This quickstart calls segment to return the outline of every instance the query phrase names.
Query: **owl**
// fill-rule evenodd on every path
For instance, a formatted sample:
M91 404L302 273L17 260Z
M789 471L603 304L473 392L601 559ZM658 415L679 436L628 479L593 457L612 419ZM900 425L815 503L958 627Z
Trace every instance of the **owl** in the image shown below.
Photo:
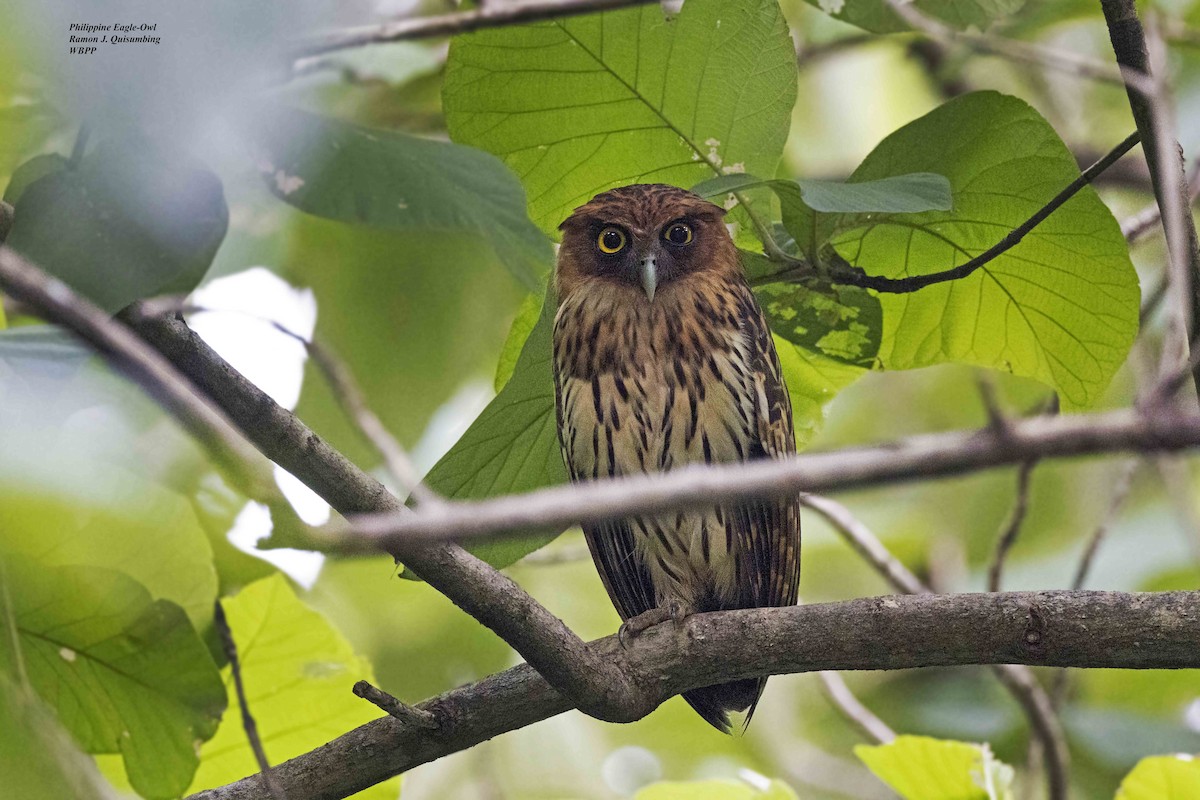
M787 456L795 451L790 401L768 325L745 279L736 248L724 224L724 209L684 190L661 184L638 184L603 192L564 220L555 276L558 303L553 334L558 435L571 481L666 471L696 463L729 463ZM700 612L795 604L800 566L799 502L786 499L729 504L583 526L594 564L623 622L621 636L634 634L655 623ZM746 712L747 725L766 682L764 678L740 680L685 692L683 697L708 723L728 733L730 712Z

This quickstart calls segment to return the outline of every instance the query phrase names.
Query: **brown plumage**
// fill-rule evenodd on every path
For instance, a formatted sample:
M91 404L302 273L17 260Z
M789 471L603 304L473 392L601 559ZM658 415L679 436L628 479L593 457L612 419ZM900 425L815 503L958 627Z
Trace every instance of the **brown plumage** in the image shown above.
M791 409L770 331L743 274L736 249L722 221L725 210L679 188L656 184L627 186L604 193L577 209L559 228L564 232L555 274L559 305L553 334L559 438L572 481L667 470L695 462L734 462L784 456L795 451ZM675 619L697 612L795 604L800 564L799 504L791 500L747 503L583 527L593 558L615 607L632 632L668 612ZM766 679L749 679L689 691L683 696L703 718L722 731L729 731L728 711L753 711Z

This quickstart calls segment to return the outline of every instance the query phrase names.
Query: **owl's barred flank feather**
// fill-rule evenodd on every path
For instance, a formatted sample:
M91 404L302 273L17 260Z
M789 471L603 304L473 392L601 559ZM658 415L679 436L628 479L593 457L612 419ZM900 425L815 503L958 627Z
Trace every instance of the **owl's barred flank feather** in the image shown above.
M769 328L744 278L735 247L722 221L723 209L677 187L654 184L623 187L597 196L565 220L556 273L559 306L553 336L559 438L572 481L667 470L691 463L738 462L794 453L791 407ZM666 606L681 614L754 607L790 605L796 603L800 560L799 508L796 500L760 501L584 526L584 532L601 578L623 621ZM703 718L722 731L729 731L728 711L753 711L766 678L737 681L687 692L683 696Z

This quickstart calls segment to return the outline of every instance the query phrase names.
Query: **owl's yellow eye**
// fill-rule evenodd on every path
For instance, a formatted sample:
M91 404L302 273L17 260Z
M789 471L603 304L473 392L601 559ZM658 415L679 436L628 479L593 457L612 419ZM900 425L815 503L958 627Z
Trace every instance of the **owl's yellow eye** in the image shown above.
M625 234L618 228L610 227L604 229L600 234L597 241L597 245L601 252L609 255L616 254L624 248L627 240Z
M691 227L684 223L676 223L671 225L664 231L663 236L668 243L678 246L686 245L691 243L693 239L693 232Z

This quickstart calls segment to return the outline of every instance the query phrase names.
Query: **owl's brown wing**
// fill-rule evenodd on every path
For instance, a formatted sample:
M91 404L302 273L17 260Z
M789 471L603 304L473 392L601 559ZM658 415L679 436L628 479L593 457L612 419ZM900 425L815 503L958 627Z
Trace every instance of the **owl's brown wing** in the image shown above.
M743 601L746 606L791 606L797 601L800 566L800 520L798 499L751 501L740 506L728 523L744 557L738 560L742 573L738 582L743 588ZM783 458L795 452L791 403L770 329L750 289L744 282L739 281L729 288L737 295L741 327L748 355L747 360L755 394L754 411L755 421L748 458Z

